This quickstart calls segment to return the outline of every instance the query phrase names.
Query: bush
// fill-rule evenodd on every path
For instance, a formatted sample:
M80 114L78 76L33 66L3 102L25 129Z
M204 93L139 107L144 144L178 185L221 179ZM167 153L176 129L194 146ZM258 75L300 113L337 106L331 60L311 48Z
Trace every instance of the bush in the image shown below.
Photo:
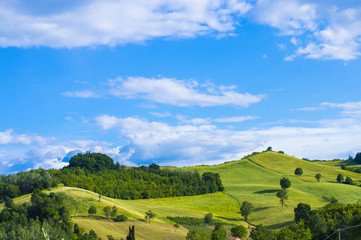
M88 209L88 213L91 214L96 214L97 210L95 206L93 205Z
M346 164L342 164L340 165L342 170L347 170Z
M352 179L353 178L347 177L346 178L346 179L344 183L346 184L350 184L353 185L354 183Z
M294 173L296 174L294 175L300 176L304 173L303 172L302 168L298 168L300 167L296 168Z
M344 176L341 174L340 173L337 177L337 181L338 183L342 183L344 180Z
M128 219L127 216L126 216L122 214L122 215L115 216L117 217L113 220L116 222L123 222L127 220Z
M213 219L213 217L212 213L207 213L209 214L206 214L204 218L204 222L207 224L211 224Z
M285 189L290 188L291 184L290 180L287 178L283 177L280 181L280 185L282 189Z
M231 232L233 237L245 238L246 237L248 233L247 229L243 226L242 225L238 225L236 226L235 226L231 228Z

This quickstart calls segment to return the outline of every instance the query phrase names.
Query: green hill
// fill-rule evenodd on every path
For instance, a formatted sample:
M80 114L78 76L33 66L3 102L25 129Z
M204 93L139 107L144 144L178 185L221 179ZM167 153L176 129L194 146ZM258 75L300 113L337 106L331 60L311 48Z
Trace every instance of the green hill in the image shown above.
M336 178L338 174L351 177L355 180L361 181L361 174L342 170L338 167L320 162L312 162L273 152L264 152L259 154L253 155L239 161L230 162L214 166L200 166L179 168L185 170L192 170L197 169L200 173L209 172L219 173L225 188L225 192L220 192L195 196L134 200L122 200L103 197L98 203L98 194L87 190L69 187L59 187L51 191L63 192L72 197L71 209L74 221L88 230L93 229L104 239L110 234L117 238L125 238L129 225L136 225L136 239L183 239L188 230L182 227L176 231L167 216L185 216L202 218L207 213L211 212L217 220L230 224L245 224L239 210L241 203L246 200L252 202L255 208L248 221L254 225L263 224L272 228L279 228L290 224L294 217L294 208L301 202L310 204L313 209L324 206L333 196L343 203L356 203L361 197L361 187L337 183ZM120 209L118 214L126 214L129 218L128 222L116 223L103 217L102 210L103 206L116 206ZM280 187L279 182L282 177L288 177L292 184L289 190L289 198L286 202L286 206L282 208L276 194ZM158 215L150 224L143 221L145 212L150 209ZM99 213L91 218L86 211L92 205L96 205ZM30 200L30 195L26 195L16 199L15 202L20 203ZM300 166L304 172L302 176L294 176L294 169ZM318 173L322 174L321 182L317 182L314 176Z

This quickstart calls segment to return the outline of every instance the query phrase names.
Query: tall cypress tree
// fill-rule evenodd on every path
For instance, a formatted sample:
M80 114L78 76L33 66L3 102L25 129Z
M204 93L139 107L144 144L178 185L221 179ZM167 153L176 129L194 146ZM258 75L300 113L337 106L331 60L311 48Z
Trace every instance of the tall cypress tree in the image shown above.
M129 232L126 238L126 240L135 240L135 229L133 228L135 228L134 224L131 228L129 225Z

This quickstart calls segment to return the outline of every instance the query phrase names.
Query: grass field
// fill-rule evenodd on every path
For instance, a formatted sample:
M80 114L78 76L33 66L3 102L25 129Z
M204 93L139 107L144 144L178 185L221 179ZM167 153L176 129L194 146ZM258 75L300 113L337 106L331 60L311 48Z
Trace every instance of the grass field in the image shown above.
M239 210L241 203L246 200L252 202L255 208L248 220L254 225L263 224L272 228L279 228L290 224L294 217L294 208L301 202L310 204L313 209L324 206L331 197L335 197L343 203L355 203L361 198L361 188L357 186L336 183L336 178L339 173L351 177L355 180L361 180L361 174L341 170L338 163L312 162L273 152L265 152L241 160L214 166L203 166L176 168L182 170L192 170L196 169L201 173L208 171L219 173L225 188L224 192L196 196L138 200L122 200L103 197L99 203L97 193L82 189L67 187L59 187L51 191L63 192L72 197L71 209L72 208L73 221L88 230L93 229L104 239L110 234L117 238L126 237L129 225L136 225L136 239L183 239L188 231L182 227L175 232L173 224L166 216L179 216L202 217L207 213L212 212L215 218L231 225L240 224L245 224ZM124 223L115 223L103 217L102 210L104 206L117 206L120 214L125 214L131 219ZM283 177L288 177L292 184L289 190L289 198L286 202L287 206L282 207L275 193L280 189L279 181ZM143 221L145 212L150 209L158 215L150 224ZM95 205L99 212L94 217L89 217L87 211L91 205ZM31 196L27 195L16 199L17 204L29 201ZM305 173L301 176L294 176L294 169L300 166ZM321 182L317 182L314 176L318 173L322 174Z

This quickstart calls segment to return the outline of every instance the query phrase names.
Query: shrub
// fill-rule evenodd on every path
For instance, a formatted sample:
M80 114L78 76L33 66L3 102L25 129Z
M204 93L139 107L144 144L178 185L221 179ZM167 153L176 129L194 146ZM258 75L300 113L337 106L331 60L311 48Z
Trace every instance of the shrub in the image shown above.
M207 224L211 224L213 219L213 217L212 213L207 213L209 214L206 214L204 218L204 222Z
M338 183L342 183L344 180L344 176L341 174L340 173L337 177L337 181Z
M235 226L231 228L231 232L233 237L245 238L246 237L248 232L246 228L245 227L241 225L236 225L238 226Z
M128 219L127 216L126 216L122 214L122 215L115 216L117 217L113 220L116 222L123 222L127 220Z
M303 172L302 168L298 168L300 167L296 168L294 173L296 174L294 175L300 176L304 173Z
M91 214L96 214L97 210L95 206L93 205L88 209L88 213Z

